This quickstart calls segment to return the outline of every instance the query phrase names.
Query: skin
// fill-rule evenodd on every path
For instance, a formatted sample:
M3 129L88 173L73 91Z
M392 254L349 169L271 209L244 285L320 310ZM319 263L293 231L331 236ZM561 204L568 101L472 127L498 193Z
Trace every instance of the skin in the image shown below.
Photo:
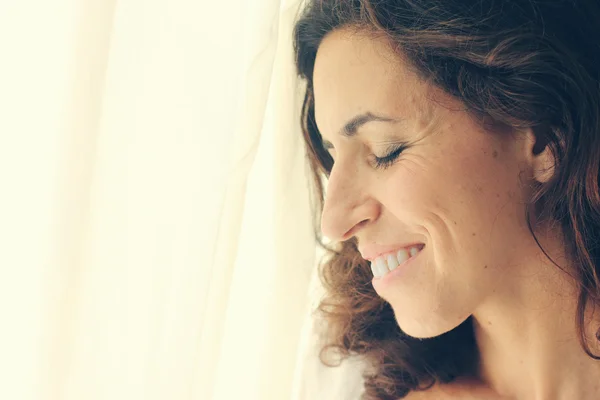
M600 363L587 356L577 340L575 325L576 283L545 257L527 228L525 208L535 182L546 182L552 175L554 161L548 147L542 152L534 151L535 137L531 130L488 132L468 114L460 102L418 78L403 59L382 40L345 30L337 30L326 36L318 50L314 73L315 118L323 139L334 145L330 152L335 161L328 183L321 227L324 235L335 241L345 241L356 235L359 245L419 242L427 245L412 266L390 284L375 286L379 295L392 305L398 325L406 333L419 339L438 336L456 327L472 314L481 358L477 380L462 379L445 387L435 387L428 398L496 398L526 400L575 399L600 399ZM532 221L539 241L550 256L561 266L570 267L557 228ZM349 138L338 133L350 118L367 111L403 120L396 123L370 122L359 128L356 136ZM388 169L376 169L372 156L384 157L389 144L404 144L408 146ZM587 332L592 339L600 323L589 308ZM599 354L600 346L592 346L592 350Z

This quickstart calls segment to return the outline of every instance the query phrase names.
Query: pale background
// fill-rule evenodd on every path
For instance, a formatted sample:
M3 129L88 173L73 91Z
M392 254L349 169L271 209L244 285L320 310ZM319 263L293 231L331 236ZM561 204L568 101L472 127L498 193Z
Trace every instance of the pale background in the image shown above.
M310 317L321 293L315 274L318 256L312 232L307 170L299 125L302 85L296 78L292 55L291 31L299 0L0 0L0 264L3 272L0 287L0 398L14 400L220 400L224 399L273 400L357 399L361 390L360 366L351 363L340 369L322 368L316 357L314 320Z

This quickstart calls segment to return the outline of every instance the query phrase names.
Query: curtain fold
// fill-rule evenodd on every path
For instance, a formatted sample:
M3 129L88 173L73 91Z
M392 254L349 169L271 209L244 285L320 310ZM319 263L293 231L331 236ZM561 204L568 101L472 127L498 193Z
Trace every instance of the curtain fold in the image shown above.
M305 398L313 371L311 313L315 300L309 287L315 284L315 247L308 187L309 176L299 124L303 87L295 75L291 33L301 0L231 0L226 2L185 0L22 0L0 3L0 183L4 188L0 210L0 261L4 275L0 289L0 311L4 321L0 344L0 397L23 400L138 399L215 400L241 398L252 400Z

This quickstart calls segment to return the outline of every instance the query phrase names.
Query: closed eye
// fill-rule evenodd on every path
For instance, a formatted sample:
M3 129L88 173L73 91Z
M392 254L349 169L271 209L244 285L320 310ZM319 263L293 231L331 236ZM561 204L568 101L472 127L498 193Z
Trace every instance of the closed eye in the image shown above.
M380 169L386 169L393 165L395 161L398 157L407 147L407 146L403 144L399 146L392 146L392 149L388 150L388 154L383 157L378 157L374 156L375 168Z

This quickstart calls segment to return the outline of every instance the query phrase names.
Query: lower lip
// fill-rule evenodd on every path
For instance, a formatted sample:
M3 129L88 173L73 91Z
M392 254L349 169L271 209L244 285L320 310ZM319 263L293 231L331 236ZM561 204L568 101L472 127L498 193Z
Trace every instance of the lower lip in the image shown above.
M390 284L394 280L399 278L406 273L407 268L413 265L414 263L419 257L426 247L423 247L416 255L411 257L403 263L398 266L393 270L389 272L382 277L373 277L372 284L376 291L380 288L382 288Z

